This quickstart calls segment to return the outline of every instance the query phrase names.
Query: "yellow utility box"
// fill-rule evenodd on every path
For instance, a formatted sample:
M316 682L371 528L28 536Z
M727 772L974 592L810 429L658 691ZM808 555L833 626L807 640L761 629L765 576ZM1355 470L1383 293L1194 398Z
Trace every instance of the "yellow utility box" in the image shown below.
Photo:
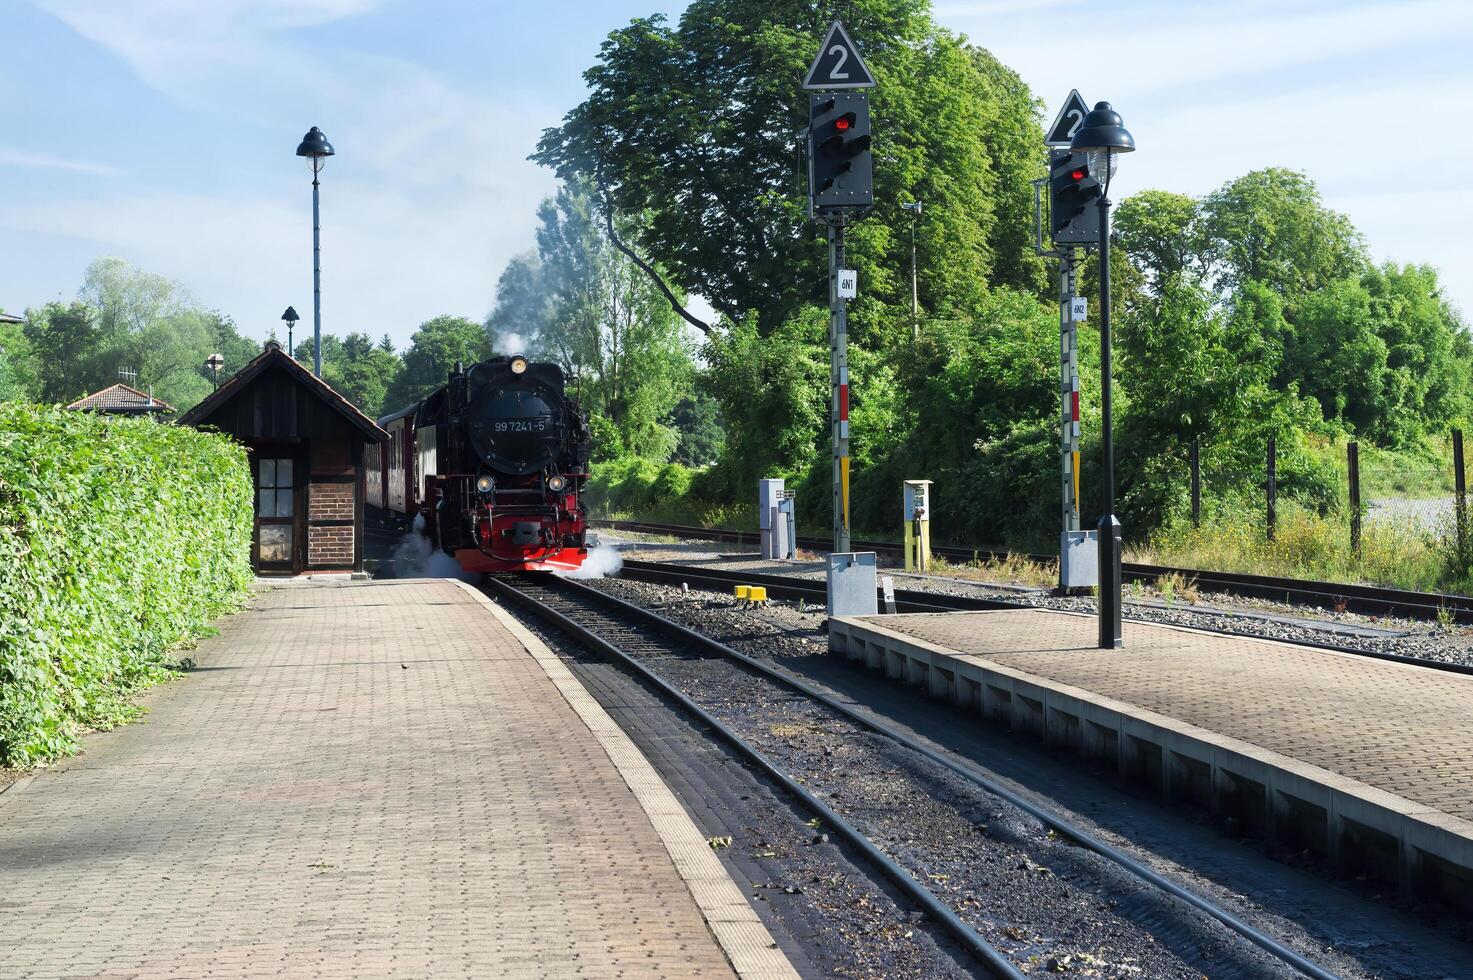
M933 481L927 480L905 480L903 486L904 552L904 566L906 571L924 572L928 570L930 554L929 527L930 495L929 488Z

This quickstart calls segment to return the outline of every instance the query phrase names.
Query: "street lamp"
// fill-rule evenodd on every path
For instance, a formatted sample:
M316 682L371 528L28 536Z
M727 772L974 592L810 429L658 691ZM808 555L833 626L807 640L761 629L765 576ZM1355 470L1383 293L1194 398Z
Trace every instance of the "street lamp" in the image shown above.
M224 362L222 355L217 352L210 355L205 362L205 366L211 371L214 386L217 390L219 386L218 377L218 373Z
M911 230L911 264L913 340L918 339L919 333L918 307L916 235L918 223L922 213L923 205L920 199L910 202L901 204L901 208L912 213Z
M1108 102L1099 102L1084 118L1071 143L1071 150L1087 152L1090 172L1100 183L1101 193L1096 205L1099 209L1100 317L1103 477L1103 512L1098 526L1099 618L1098 646L1104 650L1122 647L1121 608L1121 525L1115 513L1112 425L1111 377L1110 274L1109 257L1110 232L1108 191L1118 155L1135 150L1134 140Z
M293 307L289 306L282 315L281 319L286 322L288 334L287 352L289 357L295 358L293 342L293 329L299 317Z
M296 150L296 156L307 158L313 174L313 264L314 286L314 374L320 378L322 374L321 351L320 255L319 186L318 176L324 166L327 157L334 155L335 151L319 128L314 126L306 134Z

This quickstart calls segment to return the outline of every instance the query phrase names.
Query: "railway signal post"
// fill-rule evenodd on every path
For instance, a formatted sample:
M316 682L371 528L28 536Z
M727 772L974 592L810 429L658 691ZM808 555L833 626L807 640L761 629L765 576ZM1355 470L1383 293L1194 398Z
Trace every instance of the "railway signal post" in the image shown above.
M873 163L867 93L859 90L875 87L875 79L841 22L833 22L801 86L810 91L810 121L807 136L808 187L810 216L828 227L831 372L831 421L833 440L833 549L840 554L850 550L849 446L849 386L847 356L847 301L858 294L855 270L845 268L845 232L848 222L864 215L873 204Z
M1090 173L1086 156L1067 148L1089 111L1077 90L1072 90L1048 131L1045 142L1050 148L1050 173L1046 184L1049 200L1049 242L1054 248L1045 250L1041 220L1038 231L1038 252L1059 259L1060 349L1061 495L1062 514L1060 540L1059 586L1063 589L1083 589L1099 583L1094 533L1081 529L1080 494L1081 393L1078 351L1079 328L1088 315L1086 298L1078 295L1077 278L1082 249L1094 243L1098 233L1098 213L1088 205L1099 195L1099 184Z

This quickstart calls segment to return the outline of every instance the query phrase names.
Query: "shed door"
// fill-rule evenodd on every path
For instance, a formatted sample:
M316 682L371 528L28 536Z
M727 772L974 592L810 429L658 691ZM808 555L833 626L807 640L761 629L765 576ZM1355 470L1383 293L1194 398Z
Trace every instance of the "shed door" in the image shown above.
M264 447L259 449L253 466L256 514L254 544L256 569L261 572L294 573L302 572L305 547L301 509L301 489L305 484L305 473L300 458L278 449Z

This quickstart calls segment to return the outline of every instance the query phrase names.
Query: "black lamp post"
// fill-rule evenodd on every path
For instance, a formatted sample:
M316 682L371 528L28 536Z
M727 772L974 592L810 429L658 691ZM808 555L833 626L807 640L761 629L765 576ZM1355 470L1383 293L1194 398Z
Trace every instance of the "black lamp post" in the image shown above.
M1071 143L1071 149L1088 153L1089 170L1100 183L1099 212L1100 309L1103 478L1103 512L1098 526L1099 620L1099 647L1105 650L1122 647L1121 608L1121 525L1115 513L1115 495L1113 459L1111 380L1110 268L1109 261L1110 229L1108 191L1117 156L1135 150L1134 140L1108 102L1099 102L1083 120Z
M320 253L319 188L319 176L327 157L334 155L335 151L319 128L314 126L306 134L296 150L296 156L307 158L313 173L313 267L314 283L314 374L320 378L322 374L321 351Z
M295 358L293 342L293 331L295 324L300 318L293 307L289 306L285 311L281 318L287 325L288 337L287 352L289 357Z
M918 339L919 333L918 308L917 255L916 242L916 236L917 226L923 210L923 202L918 199L912 202L900 204L901 208L911 212L912 216L910 229L911 247L912 309L913 333L913 340Z

